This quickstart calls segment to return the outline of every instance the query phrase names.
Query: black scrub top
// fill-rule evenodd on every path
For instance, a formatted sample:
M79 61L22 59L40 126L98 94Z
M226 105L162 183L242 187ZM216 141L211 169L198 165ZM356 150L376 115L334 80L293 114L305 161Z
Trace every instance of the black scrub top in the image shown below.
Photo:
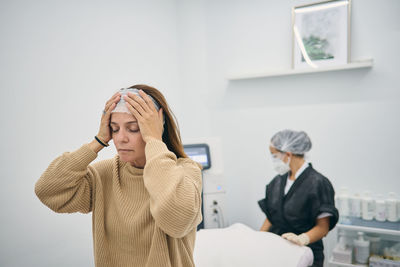
M322 213L326 212L331 214L329 230L333 229L337 222L339 215L334 203L334 190L329 180L317 171L310 164L294 182L285 196L284 191L288 174L278 175L266 186L266 197L258 202L260 207L265 214L272 225L269 231L279 235L290 232L297 234L297 235L308 231L315 226L317 217ZM322 240L320 240L308 245L313 250L315 261L323 256L323 245Z

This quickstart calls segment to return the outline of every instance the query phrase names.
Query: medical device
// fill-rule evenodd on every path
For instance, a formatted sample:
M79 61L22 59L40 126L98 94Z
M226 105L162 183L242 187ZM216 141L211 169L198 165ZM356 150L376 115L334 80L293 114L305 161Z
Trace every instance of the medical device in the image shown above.
M193 160L199 163L203 166L203 170L210 169L211 167L211 161L209 147L207 144L187 144L189 145L184 145L184 150L187 155Z
M224 228L229 224L226 214L225 203L225 196L226 194L225 187L221 146L221 142L219 138L215 137L203 137L199 138L186 139L184 145L184 151L191 159L199 163L203 166L202 175L202 210L203 220L197 229Z
M184 150L187 155L194 161L201 164L203 166L203 170L205 170L211 168L211 161L210 157L209 146L206 144L187 144L189 145L184 145ZM202 202L201 211L203 219L199 225L198 224L197 230L205 228L204 227L204 207L203 194L203 190L201 194Z

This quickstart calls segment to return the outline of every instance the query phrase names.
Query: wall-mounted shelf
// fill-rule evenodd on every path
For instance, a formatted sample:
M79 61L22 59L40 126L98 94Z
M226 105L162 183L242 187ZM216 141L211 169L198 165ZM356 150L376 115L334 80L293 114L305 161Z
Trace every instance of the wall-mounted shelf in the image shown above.
M258 78L285 76L303 74L316 73L321 72L336 71L352 69L369 68L373 66L373 59L368 59L366 60L354 61L350 63L344 65L325 67L305 69L289 69L270 71L256 73L238 74L233 74L228 76L228 80L234 81L235 80L251 79Z

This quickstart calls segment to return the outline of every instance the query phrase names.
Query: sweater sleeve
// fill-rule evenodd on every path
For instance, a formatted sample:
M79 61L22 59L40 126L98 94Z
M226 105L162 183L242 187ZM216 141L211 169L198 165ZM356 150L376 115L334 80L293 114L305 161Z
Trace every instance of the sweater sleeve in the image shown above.
M144 182L150 196L150 211L158 227L171 237L178 238L184 237L200 223L202 219L201 212L201 171L199 166L193 161L189 159L181 159L178 161L174 153L168 150L167 146L161 141L155 139L148 142L145 149L146 159L146 165L144 169Z
M87 213L92 211L92 203L94 188L94 177L97 173L95 169L89 165L98 155L90 149L88 145L84 145L74 152L66 152L52 162L36 183L35 188L35 192L39 199L47 206L54 211L60 213L71 213L76 212Z

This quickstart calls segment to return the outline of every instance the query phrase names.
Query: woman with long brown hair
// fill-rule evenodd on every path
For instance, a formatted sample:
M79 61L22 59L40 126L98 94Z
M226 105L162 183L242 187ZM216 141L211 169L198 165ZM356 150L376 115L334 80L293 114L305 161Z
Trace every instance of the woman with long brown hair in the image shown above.
M105 105L98 133L90 143L85 144L76 151L64 153L52 162L36 184L35 191L40 200L55 212L64 213L80 212L85 213L92 212L94 249L95 263L97 267L138 266L194 266L193 255L196 227L201 222L201 166L188 158L184 152L176 122L163 95L155 88L145 85L135 85L126 89L122 89L111 97ZM107 146L111 139L119 153L113 158L90 164L101 150Z

